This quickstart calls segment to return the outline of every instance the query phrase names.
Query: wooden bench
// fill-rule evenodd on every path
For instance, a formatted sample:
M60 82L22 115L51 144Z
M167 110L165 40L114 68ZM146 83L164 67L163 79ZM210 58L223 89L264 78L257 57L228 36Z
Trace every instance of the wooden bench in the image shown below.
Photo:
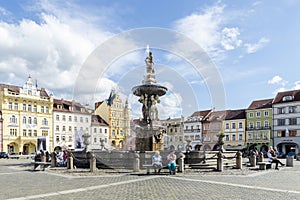
M32 162L32 163L34 166L33 170L37 170L38 167L44 171L45 171L45 169L51 166L51 162L39 162L35 161L37 162Z
M257 162L257 165L259 165L259 169L262 170L271 169L271 163L269 162Z

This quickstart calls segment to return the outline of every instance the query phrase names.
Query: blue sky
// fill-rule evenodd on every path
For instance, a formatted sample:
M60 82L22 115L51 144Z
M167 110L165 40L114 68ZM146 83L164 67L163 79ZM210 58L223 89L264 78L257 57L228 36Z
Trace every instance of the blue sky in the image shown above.
M201 47L208 56L221 77L225 93L226 109L234 109L245 108L254 100L274 97L278 91L300 89L299 67L300 59L300 25L298 21L299 17L300 2L296 0L260 1L200 1L196 0L180 1L142 1L138 0L128 1L117 0L113 1L80 0L74 1L24 1L11 0L0 2L0 82L22 86L29 74L38 81L39 87L44 87L57 98L64 98L70 100L74 97L75 81L89 56L100 46L126 31L139 28L152 27L163 28L180 33L189 38ZM206 78L194 69L200 66L193 66L184 58L176 56L176 49L167 51L153 48L158 83L168 87L169 91L166 96L161 98L161 103L159 107L160 118L170 117L187 116L198 110L209 109L216 106L212 100L213 92L209 91L209 84ZM140 84L143 78L144 70L145 49L140 49L123 54L113 61L103 73L96 66L92 72L98 76L97 85L89 85L87 80L80 83L86 88L93 88L90 92L81 93L78 101L91 104L95 101L100 101L107 98L111 89L116 88L124 97L130 100L133 116L140 116L140 105L136 102L137 98L131 95L131 87ZM130 46L129 41L125 41L124 45ZM147 36L144 41L147 45Z

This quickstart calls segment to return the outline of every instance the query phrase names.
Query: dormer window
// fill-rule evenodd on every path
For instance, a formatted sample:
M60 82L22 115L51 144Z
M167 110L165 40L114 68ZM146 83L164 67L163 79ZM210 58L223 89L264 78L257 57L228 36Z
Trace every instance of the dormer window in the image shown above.
M293 100L293 96L284 96L282 99L282 101L292 101Z

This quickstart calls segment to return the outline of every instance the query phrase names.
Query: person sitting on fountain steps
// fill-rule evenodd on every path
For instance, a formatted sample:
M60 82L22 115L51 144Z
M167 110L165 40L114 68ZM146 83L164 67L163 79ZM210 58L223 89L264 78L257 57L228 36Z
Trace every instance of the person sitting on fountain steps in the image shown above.
M154 169L154 173L156 174L158 173L159 175L162 168L162 156L161 158L160 153L161 152L157 151L156 150L155 155L152 156L152 165Z
M176 173L176 157L175 152L173 149L167 157L168 163L168 165L167 166L170 172L170 175L175 175Z

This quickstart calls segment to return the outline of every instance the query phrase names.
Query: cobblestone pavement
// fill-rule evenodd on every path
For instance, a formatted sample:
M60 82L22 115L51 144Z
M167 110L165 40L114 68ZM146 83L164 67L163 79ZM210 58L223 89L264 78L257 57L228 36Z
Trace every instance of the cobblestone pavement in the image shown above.
M279 170L272 169L265 171L257 170L245 167L243 170L224 170L224 172L216 172L188 171L183 174L178 173L174 176L164 175L155 175L145 176L145 170L138 173L133 173L129 171L106 171L100 170L95 173L91 173L86 170L75 170L71 172L65 169L53 169L44 171L32 171L33 166L30 166L30 160L8 160L0 159L0 184L1 186L0 199L63 199L86 199L90 200L97 199L150 199L226 199L230 200L243 199L300 199L300 161L294 160L294 167L284 167Z

